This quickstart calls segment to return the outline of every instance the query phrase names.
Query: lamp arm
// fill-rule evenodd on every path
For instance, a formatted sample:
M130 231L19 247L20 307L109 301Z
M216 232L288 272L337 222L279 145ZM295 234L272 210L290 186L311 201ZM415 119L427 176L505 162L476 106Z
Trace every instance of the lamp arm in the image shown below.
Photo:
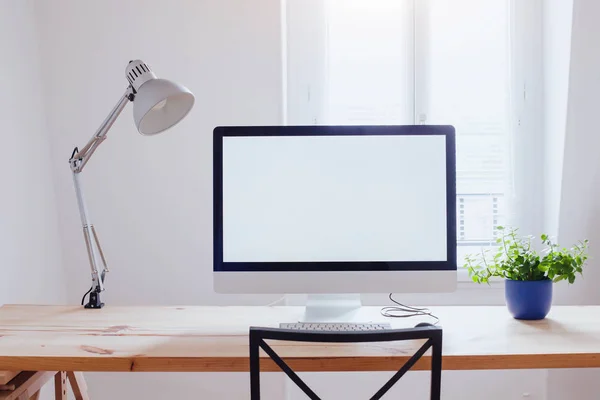
M80 215L82 227L91 269L92 281L92 286L90 290L90 301L84 306L87 308L102 308L103 304L100 300L100 294L104 289L104 281L105 275L109 270L94 227L90 219L81 184L80 175L84 167L97 148L104 140L108 132L129 101L133 101L135 93L133 88L129 86L124 94L98 129L94 135L81 150L75 148L69 162L73 176L74 184Z
M88 161L99 145L106 139L106 135L129 101L133 101L135 94L134 90L130 85L123 95L100 126L92 137L83 148L75 150L72 155L70 161L72 171L76 173L81 172Z

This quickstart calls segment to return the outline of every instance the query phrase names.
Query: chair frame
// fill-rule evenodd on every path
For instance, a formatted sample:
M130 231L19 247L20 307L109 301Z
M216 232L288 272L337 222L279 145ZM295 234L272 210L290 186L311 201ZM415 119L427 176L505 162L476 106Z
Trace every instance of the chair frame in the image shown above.
M376 393L372 396L370 400L380 400L398 380L403 377L430 348L432 349L431 360L431 387L430 396L431 400L439 400L441 395L442 345L442 329L434 326L427 326L408 329L362 332L324 332L289 330L285 329L251 327L249 336L250 344L250 378L251 400L260 400L260 349L262 348L265 352L294 383L312 400L322 400L318 395L311 389L265 341L266 340L325 343L359 343L400 341L426 339L426 341Z

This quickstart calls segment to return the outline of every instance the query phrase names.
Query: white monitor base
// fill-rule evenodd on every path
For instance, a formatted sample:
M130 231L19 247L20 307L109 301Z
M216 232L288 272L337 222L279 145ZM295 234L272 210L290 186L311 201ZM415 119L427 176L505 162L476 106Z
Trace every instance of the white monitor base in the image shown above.
M309 294L307 300L305 313L299 322L316 323L346 323L357 322L357 316L358 312L362 306L361 298L359 294L339 294L335 295L317 294Z

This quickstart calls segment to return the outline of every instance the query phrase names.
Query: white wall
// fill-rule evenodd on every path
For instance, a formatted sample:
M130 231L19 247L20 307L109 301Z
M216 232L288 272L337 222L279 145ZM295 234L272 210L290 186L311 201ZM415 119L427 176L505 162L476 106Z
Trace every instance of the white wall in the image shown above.
M56 199L50 166L49 143L50 136L46 129L46 118L40 86L41 81L33 2L28 0L3 0L0 4L0 120L2 124L0 131L0 180L2 184L0 194L0 305L11 303L34 303L59 304L65 301L65 288L56 206ZM52 390L46 387L42 393L42 398L50 398Z
M1 4L0 24L0 119L2 126L0 133L0 174L2 185L0 200L0 269L2 273L0 280L0 304L13 303L60 303L64 301L65 290L56 205L56 199L50 167L49 140L42 94L40 90L41 82L36 34L32 1L5 1Z
M442 375L442 399L455 400L546 400L543 384L546 376L546 370L534 370L528 371L514 370L504 371L445 371ZM386 373L318 373L302 374L303 378L318 395L325 399L361 400L370 398L392 375L393 371ZM388 393L384 399L429 400L430 373L426 372L411 372L401 379ZM288 400L305 400L306 396L291 381L288 385L290 395Z

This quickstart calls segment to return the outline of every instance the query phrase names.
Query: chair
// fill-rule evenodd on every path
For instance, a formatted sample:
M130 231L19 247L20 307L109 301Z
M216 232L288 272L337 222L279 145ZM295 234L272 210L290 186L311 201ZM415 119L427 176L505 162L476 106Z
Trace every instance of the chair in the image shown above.
M312 390L306 384L264 340L270 340L304 342L337 343L354 343L381 342L428 339L408 361L372 396L370 400L378 400L423 356L428 349L432 347L431 364L431 400L439 400L441 392L442 346L442 329L434 326L428 326L408 329L365 332L319 332L288 330L283 329L251 327L249 336L250 340L250 360L251 400L260 400L260 364L259 349L262 348L265 352L294 383L312 400L322 400L318 395Z

